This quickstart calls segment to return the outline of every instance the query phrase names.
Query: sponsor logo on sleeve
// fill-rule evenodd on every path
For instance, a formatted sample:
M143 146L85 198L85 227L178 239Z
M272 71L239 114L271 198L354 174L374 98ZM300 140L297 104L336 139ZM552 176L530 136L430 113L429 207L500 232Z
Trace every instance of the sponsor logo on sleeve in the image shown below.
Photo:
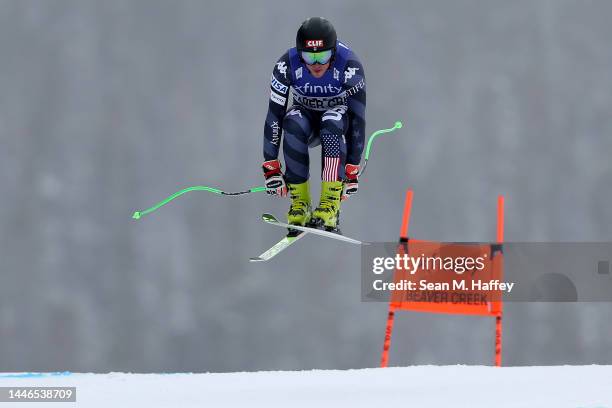
M278 94L272 90L270 92L270 99L274 102L282 106L284 106L286 101L286 98Z
M365 80L362 78L359 82L350 88L346 90L346 95L350 97L351 96L355 94L365 87Z
M287 94L288 90L288 86L285 85L279 81L272 74L271 79L271 85L273 89L284 95Z
M280 137L280 128L279 123L278 121L274 121L271 126L272 132L272 143L275 145L279 145Z
M346 71L344 73L344 83L345 83L355 75L357 70L359 70L359 68L355 67L348 67Z
M276 63L277 70L283 75L285 79L287 78L286 74L287 68L286 63L283 61L281 61Z

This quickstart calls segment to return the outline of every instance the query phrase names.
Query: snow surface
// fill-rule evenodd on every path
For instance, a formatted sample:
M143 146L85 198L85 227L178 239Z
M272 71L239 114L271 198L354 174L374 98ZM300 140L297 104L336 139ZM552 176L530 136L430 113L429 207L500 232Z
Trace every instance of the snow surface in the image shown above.
M417 407L497 407L612 408L612 366L594 366L507 367L501 368L477 366L416 366L400 368L346 370L332 370L183 374L127 374L123 373L93 374L64 373L44 376L0 374L0 386L77 386L77 403L51 403L52 407L199 407L373 407L392 406ZM40 403L0 404L0 406L41 407Z

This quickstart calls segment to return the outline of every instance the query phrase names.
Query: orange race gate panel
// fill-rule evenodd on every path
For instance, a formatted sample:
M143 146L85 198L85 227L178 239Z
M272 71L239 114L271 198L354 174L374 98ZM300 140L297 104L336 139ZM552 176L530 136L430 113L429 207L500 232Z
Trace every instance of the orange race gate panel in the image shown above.
M387 367L394 320L396 310L402 310L423 312L487 316L495 317L495 366L501 366L503 304L501 291L495 287L491 288L476 282L503 282L503 258L504 198L499 195L497 206L497 235L495 244L447 243L409 239L408 232L413 192L408 190L406 195L398 248L398 255L402 259L409 254L419 264L413 271L408 268L397 268L394 275L394 283L410 284L419 290L399 290L393 291L390 299L383 351L381 361L381 367Z

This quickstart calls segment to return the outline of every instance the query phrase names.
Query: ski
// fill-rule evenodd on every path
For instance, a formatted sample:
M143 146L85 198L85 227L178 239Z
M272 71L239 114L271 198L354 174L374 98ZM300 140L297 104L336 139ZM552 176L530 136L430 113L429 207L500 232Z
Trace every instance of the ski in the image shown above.
M262 219L268 224L290 229L301 231L331 238L354 244L359 245L363 244L363 242L355 239L344 236L338 233L333 232L315 228L293 225L281 222L273 215L266 213L262 215Z
M304 232L300 232L294 236L287 235L281 240L269 249L257 257L251 257L249 262L260 262L267 261L271 259L287 248L295 242L307 234Z

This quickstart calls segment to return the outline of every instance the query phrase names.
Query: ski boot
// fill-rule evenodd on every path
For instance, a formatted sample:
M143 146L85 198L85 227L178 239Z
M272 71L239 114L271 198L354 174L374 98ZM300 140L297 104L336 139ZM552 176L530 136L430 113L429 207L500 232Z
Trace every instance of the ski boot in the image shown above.
M289 224L304 226L310 222L312 213L311 208L309 186L308 181L298 184L287 184L292 202L288 212L287 219ZM299 231L289 229L289 235L292 236L298 235Z
M321 228L333 232L340 233L339 226L339 221L341 197L343 187L343 183L340 181L327 182L329 181L322 181L320 202L318 207L314 210L312 218L311 225L317 228Z

